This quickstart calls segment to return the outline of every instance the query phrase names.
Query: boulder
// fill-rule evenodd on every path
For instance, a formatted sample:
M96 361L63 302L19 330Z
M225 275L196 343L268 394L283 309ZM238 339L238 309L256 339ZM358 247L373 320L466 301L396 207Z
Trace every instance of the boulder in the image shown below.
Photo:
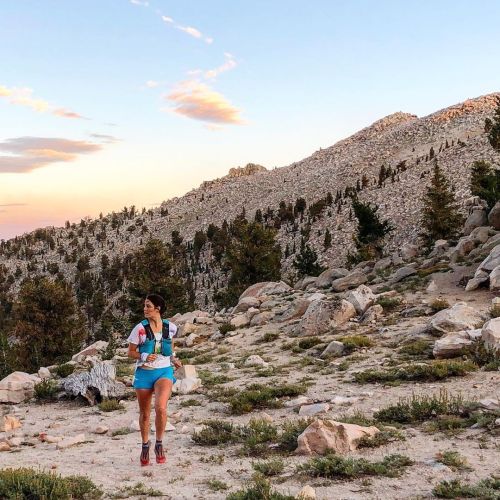
M192 334L197 332L200 328L195 324L191 322L185 322L178 328L178 332L177 337L181 337L188 336Z
M400 255L404 262L405 261L410 261L419 255L420 250L418 246L414 244L406 243L404 243L400 249Z
M68 448L77 444L83 443L85 440L85 435L84 433L71 437L64 438L64 439L60 441L56 444L56 448L59 450Z
M342 269L332 268L333 269L328 269L323 272L316 278L315 283L316 288L327 288L331 286L333 281L344 277L349 274L348 270L341 268Z
M446 240L437 240L434 244L433 250L430 252L429 257L431 258L436 257L440 257L446 253L449 247L448 241Z
M474 277L468 281L466 286L465 289L466 292L475 290L476 289L484 283L488 281L489 279L489 274L485 271L478 269L476 272Z
M282 303L280 300L272 299L268 300L266 300L260 304L260 311L268 311L281 305Z
M40 367L42 368L39 368L38 373L39 378L43 380L43 379L47 379L51 378L51 374L48 368L44 367Z
M488 224L494 228L496 230L500 230L500 202L497 202L493 208L491 210L488 215Z
M388 268L392 265L392 261L391 257L385 257L385 258L378 260L375 264L373 268L374 273L375 272L384 270Z
M242 299L246 297L256 297L264 295L277 295L288 292L292 291L293 289L283 281L278 282L262 282L252 285L245 290L241 295L238 302L241 302Z
M237 328L245 327L249 325L250 324L250 320L246 314L244 313L240 313L232 318L230 321L230 324Z
M327 403L315 403L317 404L305 405L300 407L299 412L299 416L308 417L316 415L322 413L326 413L330 409L330 405Z
M19 403L31 399L34 394L34 385L41 380L27 373L17 371L8 375L0 381L0 403Z
M379 304L375 304L368 308L361 318L361 322L364 323L372 323L376 322L382 318L384 314L384 312L383 307Z
M244 361L244 366L256 366L267 367L268 363L263 360L259 355L251 355Z
M415 275L417 272L415 268L411 266L403 266L390 275L387 281L392 284L398 283L399 282L409 277L410 276Z
M317 277L310 276L306 276L295 284L293 288L297 290L305 290L309 286L315 285Z
M94 433L97 434L105 434L109 431L109 427L108 427L104 425L99 425L94 429Z
M366 283L367 277L363 272L358 270L353 272L342 278L336 279L331 284L332 291L337 292L341 292L350 289L354 288L362 284Z
M337 300L320 300L311 302L302 318L296 328L296 333L300 336L307 336L320 335L337 326L344 324L351 318L357 315L354 306L349 302L345 300Z
M500 317L498 318L494 318L488 321L483 327L481 333L481 337L484 344L487 349L491 349L496 351L500 351Z
M490 253L483 261L479 266L478 270L490 272L496 267L500 264L500 243L492 249Z
M248 309L245 314L251 323L252 318L260 312L259 309L253 307L249 309Z
M500 265L493 269L489 276L489 289L492 291L496 292L500 291Z
M463 230L464 235L469 235L472 231L474 229L481 226L485 226L487 224L488 220L485 209L481 207L473 207L472 211L465 222Z
M465 237L460 238L457 244L453 249L450 254L450 258L452 262L456 262L460 259L468 255L476 246L474 240L467 236L463 236Z
M188 377L183 379L177 379L173 386L172 392L183 395L189 394L197 390L202 384L201 378L192 377Z
M202 316L203 317L197 317L193 320L195 324L204 325L212 325L214 322L214 318Z
M470 233L469 238L473 240L476 245L485 244L492 235L496 233L490 227L486 226L482 226L476 228Z
M300 396L296 398L285 402L282 404L286 407L292 407L301 406L305 404L308 404L310 400L305 396Z
M0 432L4 432L13 431L16 429L21 428L22 424L16 416L7 414L8 415L4 415L0 421Z
M473 344L477 338L481 333L481 329L470 331L466 330L447 334L436 341L433 348L433 354L435 358L451 358L462 355L463 349ZM468 332L477 332L472 334Z
M473 330L484 324L484 317L475 309L469 306L464 302L458 302L451 307L440 311L433 316L429 322L428 326L431 331L435 331L443 333L456 332L463 330Z
M323 455L330 451L341 454L347 453L356 449L361 439L365 437L372 437L381 431L377 428L372 426L366 427L353 424L342 423L331 420L322 420L318 419L313 422L297 438L298 446L294 453L302 455L311 455L316 454Z
M197 339L201 337L195 333L191 333L185 340L185 346L187 347L191 347L194 345L195 345Z
M187 378L197 378L197 374L196 367L195 365L184 365L179 368L175 370L175 377L179 380Z
M329 344L324 350L320 356L322 358L328 357L331 356L340 356L344 353L345 347L343 343L339 341L333 341L329 342Z
M80 363L84 361L87 357L100 355L105 351L108 345L108 342L100 340L83 349L83 350L78 353L72 356L72 361Z
M266 324L274 317L274 313L271 311L266 311L256 314L252 317L250 322L250 326L261 326Z
M183 314L177 314L169 319L173 322L178 326L182 325L186 323L194 323L195 318L204 317L210 316L208 312L199 310L194 310L196 311L187 312Z
M354 307L358 315L363 314L374 302L376 298L372 291L368 286L364 285L360 285L357 289L349 292L346 296L346 300L350 302Z
M279 315L276 319L280 322L291 321L299 318L303 316L310 304L309 300L305 300L300 298L293 301L283 313Z
M255 308L259 308L260 304L260 302L257 298L252 296L248 296L240 300L233 310L233 314L236 314L242 312L246 312L249 308L253 307Z

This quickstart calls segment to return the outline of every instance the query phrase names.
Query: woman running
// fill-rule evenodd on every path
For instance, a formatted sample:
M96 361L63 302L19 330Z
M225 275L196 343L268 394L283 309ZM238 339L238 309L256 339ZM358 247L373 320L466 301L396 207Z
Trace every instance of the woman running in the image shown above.
M155 396L155 420L156 440L154 449L157 463L165 463L166 459L162 441L167 421L167 406L174 381L174 368L182 366L181 362L176 358L173 349L173 338L177 331L177 326L161 317L166 308L165 301L160 295L151 294L146 297L144 304L144 320L134 327L128 339L129 344L128 356L137 360L133 386L136 391L140 412L139 422L142 440L142 449L140 457L141 466L150 465L149 453L150 447L149 437L151 405L153 392Z

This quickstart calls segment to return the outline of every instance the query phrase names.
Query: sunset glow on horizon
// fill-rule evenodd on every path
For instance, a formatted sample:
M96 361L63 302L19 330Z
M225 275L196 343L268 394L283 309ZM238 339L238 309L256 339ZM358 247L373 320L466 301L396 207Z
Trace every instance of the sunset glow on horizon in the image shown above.
M390 113L404 111L421 116L472 97L500 90L500 69L496 63L500 35L496 26L500 13L500 4L492 0L478 0L471 10L470 2L445 0L441 2L381 0L328 1L277 0L273 2L135 0L55 2L28 0L21 2L5 1L0 7L1 56L0 89L0 239L8 239L39 227L56 226L131 206L151 208L172 197L182 195L205 181L226 175L230 168L256 162L269 169L288 165L338 141Z

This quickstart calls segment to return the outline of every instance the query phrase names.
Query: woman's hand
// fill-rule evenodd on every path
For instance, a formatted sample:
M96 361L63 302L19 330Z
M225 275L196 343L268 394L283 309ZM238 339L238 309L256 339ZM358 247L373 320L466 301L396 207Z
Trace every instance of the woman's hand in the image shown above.
M174 357L173 356L172 361L173 363L175 368L177 369L181 367L182 366L182 362L178 359Z
M157 354L149 354L147 358L146 357L146 362L154 362L157 358Z

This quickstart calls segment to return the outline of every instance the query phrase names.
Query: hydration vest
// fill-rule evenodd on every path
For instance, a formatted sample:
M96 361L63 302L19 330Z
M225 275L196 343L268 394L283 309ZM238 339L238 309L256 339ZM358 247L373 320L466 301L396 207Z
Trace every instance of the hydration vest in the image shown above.
M140 322L143 325L146 332L146 339L144 343L138 345L138 351L141 353L146 353L151 354L155 353L155 349L156 339L148 320L146 319ZM168 357L172 355L172 342L169 336L169 321L164 319L162 323L161 354L164 356Z

